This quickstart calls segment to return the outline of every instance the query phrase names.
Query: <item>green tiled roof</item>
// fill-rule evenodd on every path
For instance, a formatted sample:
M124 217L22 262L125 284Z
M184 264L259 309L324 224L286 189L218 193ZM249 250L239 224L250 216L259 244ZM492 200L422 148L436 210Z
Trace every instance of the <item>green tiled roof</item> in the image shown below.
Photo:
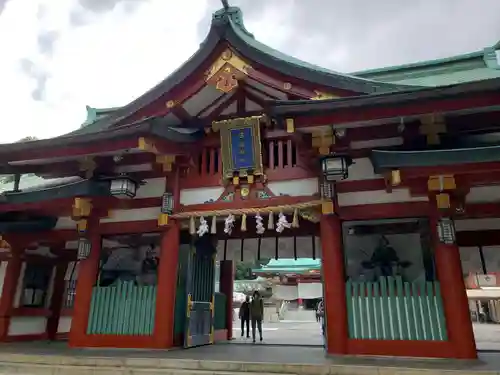
M355 76L387 82L409 85L430 86L438 86L489 79L500 77L500 65L495 52L500 49L500 41L496 44L479 51L440 59L424 61L414 63L368 70L352 73Z
M107 117L110 115L120 107L104 108L96 108L88 106L86 106L87 116L86 120L85 121L81 126L82 128L92 124L99 120Z
M319 259L305 258L296 259L290 258L284 258L282 259L271 259L268 264L261 267L257 269L253 269L252 272L257 273L261 272L270 273L300 273L307 272L311 270L321 270L321 262Z
M29 175L25 175L21 176L20 182L20 186L19 187L21 190L27 188L31 188L44 184L47 180L44 179L35 175L27 174ZM0 182L0 193L2 193L6 191L12 191L14 188L14 181L10 181L12 182Z
M42 188L47 188L56 186L67 183L73 182L79 179L78 177L70 177L50 179L45 179L41 177L37 176L33 174L27 174L21 176L19 187L20 190L25 191L36 190ZM3 183L5 182L0 181L0 194L9 191L13 191L14 187L14 181Z

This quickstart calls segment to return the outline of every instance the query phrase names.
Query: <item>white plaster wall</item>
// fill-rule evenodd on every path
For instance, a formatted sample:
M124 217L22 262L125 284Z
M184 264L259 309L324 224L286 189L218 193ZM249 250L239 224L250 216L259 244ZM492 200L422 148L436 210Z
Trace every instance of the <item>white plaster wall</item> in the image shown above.
M309 179L295 180L291 181L287 181L269 182L268 187L275 195L304 196L312 195L318 193L318 178L311 178Z
M66 333L70 332L71 328L72 321L72 317L66 316L61 316L59 319L57 333Z
M382 178L382 176L374 173L373 166L369 158L358 158L353 160L353 164L349 168L349 175L347 181L362 180L371 179ZM338 182L341 183L343 182Z
M404 139L401 137L390 137L392 138L377 139L373 140L359 141L353 141L349 144L351 149L361 149L372 148L387 147L401 145L404 143Z
M227 240L226 255L224 259L224 247L225 245L223 240L218 240L217 251L217 260L252 261L257 259L259 254L258 249L258 238L251 238L243 240L243 252L241 246L242 240L235 238ZM298 258L313 258L313 240L311 236L305 236L303 237L296 237L296 252ZM278 257L282 259L289 259L294 258L293 237L278 237ZM260 259L271 258L275 258L276 254L276 237L265 237L261 239L260 252ZM321 259L321 243L319 237L315 237L315 259ZM283 236L287 236L284 232Z
M14 297L13 306L14 307L16 308L20 306L21 297L23 288L23 281L24 275L26 268L26 264L24 261L21 266L21 268L19 276L16 287L16 292Z
M425 196L419 197L412 197L408 188L402 188L400 189L394 189L390 194L384 190L379 190L358 192L342 193L338 193L338 202L339 206L349 206L369 204L397 203L400 202L427 202L429 198Z
M321 282L309 283L301 283L299 282L297 286L298 290L298 298L305 299L323 298L323 285Z
M500 229L500 218L484 218L480 219L470 219L456 220L454 221L455 225L455 231L464 231L487 230L491 230Z
M462 271L464 276L470 273L478 273L482 274L482 266L478 247L460 247L459 249L462 267Z
M500 186L483 186L479 187L472 187L469 193L466 197L466 203L479 203L496 202L500 201Z
M0 298L3 291L3 286L6 274L7 266L8 265L8 261L2 261L0 264Z
M154 168L153 167L151 163L147 163L143 164L128 165L118 166L113 169L115 173L126 173L135 172L150 171Z
M160 177L162 178L146 179L145 181L145 185L140 186L140 187L137 191L136 197L134 199L146 198L157 197L161 197L165 191L166 181L166 177Z
M71 217L59 217L56 224L55 229L74 229L76 228L76 224Z
M183 189L180 192L180 204L185 205L202 204L210 200L216 201L222 195L224 191L224 187L212 187L210 188Z
M10 323L8 331L8 335L14 336L17 335L42 334L46 332L47 318L45 317L40 317L11 317Z
M78 241L66 241L65 246L66 249L78 249Z
M100 219L100 223L126 222L132 221L157 220L161 212L161 207L151 207L149 208L134 209L122 210L111 210L109 217Z

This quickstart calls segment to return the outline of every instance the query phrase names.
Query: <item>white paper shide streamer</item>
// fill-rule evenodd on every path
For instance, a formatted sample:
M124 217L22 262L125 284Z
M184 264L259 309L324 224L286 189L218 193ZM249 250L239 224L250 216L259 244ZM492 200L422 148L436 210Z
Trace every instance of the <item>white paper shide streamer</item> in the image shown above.
M261 215L258 212L255 217L256 223L256 233L258 234L262 234L265 232L265 228L263 223L263 219Z
M291 226L291 225L287 220L286 216L281 212L280 213L278 217L278 220L276 224L276 232L281 233L283 232L285 228L290 228Z
M203 216L201 216L200 219L200 223L199 227L197 231L198 236L201 237L205 234L209 232L209 227L207 222Z
M229 214L225 220L224 234L225 233L229 235L231 234L234 227L235 218L233 214Z

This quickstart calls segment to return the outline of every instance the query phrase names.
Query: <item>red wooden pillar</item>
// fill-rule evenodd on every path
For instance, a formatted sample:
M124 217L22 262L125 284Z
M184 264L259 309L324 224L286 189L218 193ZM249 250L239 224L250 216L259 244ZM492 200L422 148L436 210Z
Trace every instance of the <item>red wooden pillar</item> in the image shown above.
M345 283L344 258L342 248L342 232L340 220L336 215L322 215L320 222L320 229L322 253L322 271L324 286L324 291L326 322L326 334L327 352L331 354L347 354L347 349L348 329Z
M10 316L16 292L17 286L22 264L21 255L24 249L15 243L10 243L11 247L11 257L8 261L5 273L0 302L0 341L6 341L7 339L10 322Z
M179 222L173 221L163 234L161 242L160 255L158 270L158 279L156 305L154 335L155 346L159 348L169 348L174 346L174 329L175 305L177 286L177 278L179 254L180 234Z
M87 259L80 261L78 276L75 293L75 297L71 327L69 337L69 345L73 347L85 346L86 340L88 321L93 288L96 281L101 251L101 236L98 230L98 218L92 220L89 226L88 233L88 237L91 243L91 252Z
M234 282L234 265L232 260L225 260L220 262L220 292L226 296L226 319L227 339L232 341L233 335L233 304Z
M430 219L430 223L435 255L435 262L438 279L440 285L446 321L446 326L449 340L454 347L457 358L466 359L473 359L477 358L477 354L468 301L462 270L459 248L457 244L445 244L440 242L437 231L439 216L439 212L432 212Z

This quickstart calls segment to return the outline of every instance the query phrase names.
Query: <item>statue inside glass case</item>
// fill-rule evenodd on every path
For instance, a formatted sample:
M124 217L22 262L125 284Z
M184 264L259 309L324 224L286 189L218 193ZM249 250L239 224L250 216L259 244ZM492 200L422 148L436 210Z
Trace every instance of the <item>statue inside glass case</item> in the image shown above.
M411 266L411 262L407 261L401 261L395 249L391 245L385 235L382 235L379 240L377 246L371 256L370 260L361 262L364 269L373 269L375 272L374 279L378 279L379 277L398 276L404 276L404 269L405 269Z

